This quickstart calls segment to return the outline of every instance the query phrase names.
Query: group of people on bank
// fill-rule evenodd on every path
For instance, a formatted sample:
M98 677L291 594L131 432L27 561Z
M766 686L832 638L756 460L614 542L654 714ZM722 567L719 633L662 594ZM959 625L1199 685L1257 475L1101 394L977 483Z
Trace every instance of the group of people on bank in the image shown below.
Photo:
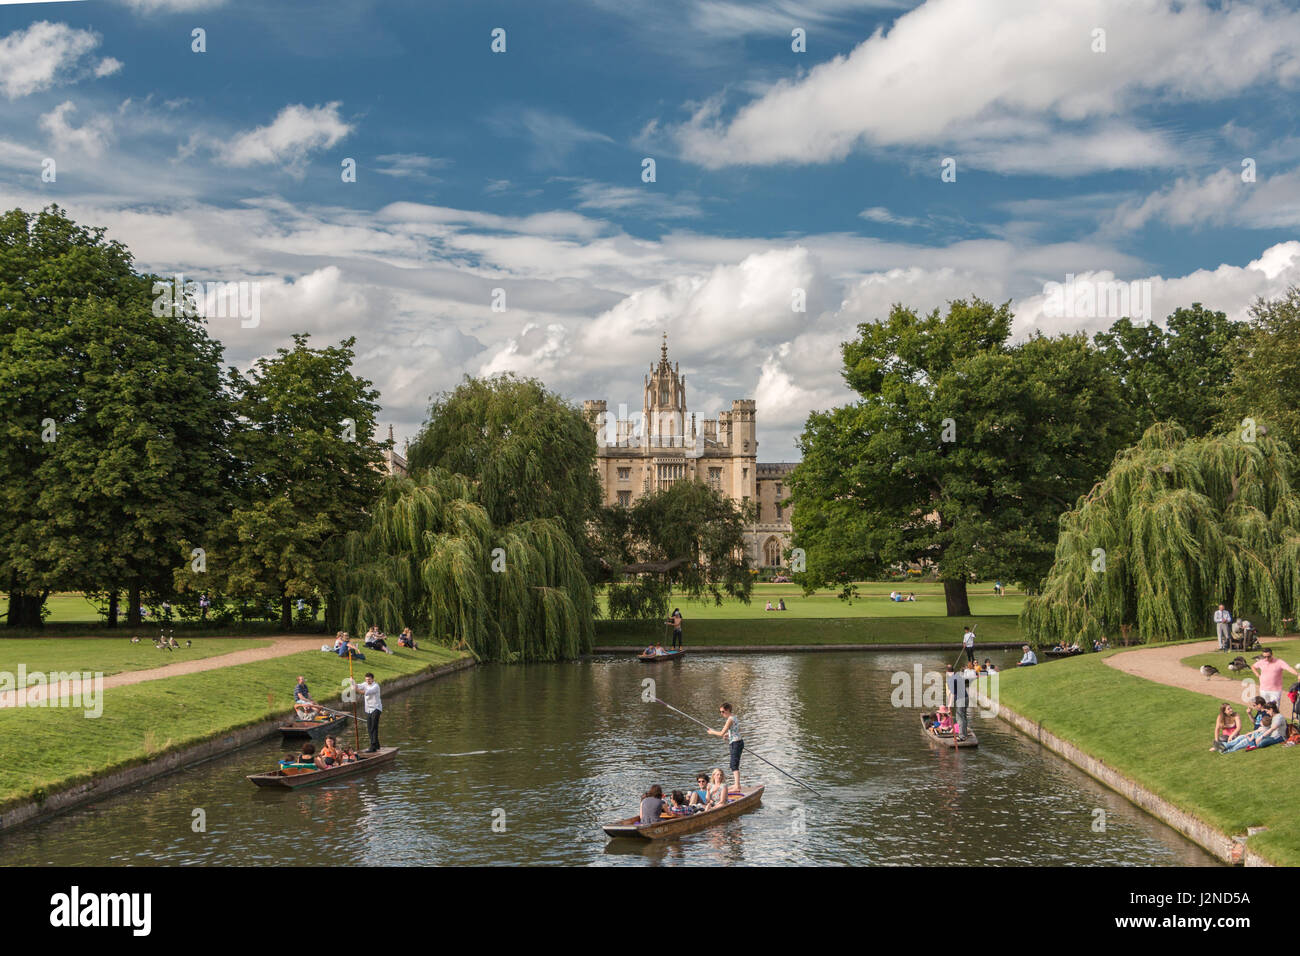
M1260 656L1249 668L1258 678L1259 694L1249 703L1244 720L1229 703L1221 703L1216 721L1212 748L1222 754L1258 749L1279 743L1300 741L1300 732L1292 728L1282 712L1282 688L1284 672L1299 677L1295 668L1275 656L1272 648L1264 647ZM1289 695L1294 716L1297 697L1300 693L1300 683L1293 683Z

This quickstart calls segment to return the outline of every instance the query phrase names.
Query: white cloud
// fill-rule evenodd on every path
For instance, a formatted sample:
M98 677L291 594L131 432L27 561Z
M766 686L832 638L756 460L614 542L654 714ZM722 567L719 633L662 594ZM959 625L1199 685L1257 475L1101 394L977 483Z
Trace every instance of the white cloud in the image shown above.
M120 0L139 14L166 13L181 13L194 12L221 6L225 0Z
M685 157L707 166L827 162L842 159L856 148L926 147L957 158L960 165L1059 175L1088 170L1182 165L1190 157L1165 134L1129 114L1154 102L1218 102L1264 82L1290 89L1300 77L1300 12L1274 0L1252 4L1210 4L1201 0L928 0L860 44L852 52L816 66L804 76L781 81L725 119L722 98L711 98L674 132ZM1092 31L1100 25L1107 29L1106 52L1092 52Z
M1154 221L1162 221L1176 227L1230 224L1261 229L1300 227L1300 169L1285 170L1271 174L1257 172L1256 182L1243 182L1241 168L1225 168L1201 177L1191 176L1181 177L1168 186L1138 201L1130 201L1119 206L1104 228L1121 233L1136 230Z
M79 127L73 127L68 121L69 115L76 111L76 106L70 101L64 101L51 112L40 116L40 127L47 132L56 149L73 151L92 157L100 157L113 138L113 123L105 116L93 116Z
M612 139L605 134L584 128L566 116L535 108L501 110L489 118L489 124L503 135L525 137L533 144L533 164L546 168L562 166L572 152L585 143L613 143Z
M65 24L38 21L26 28L0 38L0 91L10 100L48 89L71 77L83 57L99 46L100 38L95 32L73 28Z
M449 165L448 160L416 154L405 154L399 153L382 155L375 158L383 165L374 168L377 173L397 178L428 178L433 171Z
M332 147L352 132L353 128L339 116L340 102L309 108L301 104L285 106L270 124L237 134L227 143L216 143L218 158L227 165L238 167L273 164L298 170L311 152Z
M123 63L115 58L109 57L100 60L94 71L95 78L101 78L116 74L124 67Z

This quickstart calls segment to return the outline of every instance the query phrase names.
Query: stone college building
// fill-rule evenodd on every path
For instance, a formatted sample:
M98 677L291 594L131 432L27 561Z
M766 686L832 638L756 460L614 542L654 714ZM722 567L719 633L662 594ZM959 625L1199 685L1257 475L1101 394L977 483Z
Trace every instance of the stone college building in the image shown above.
M644 378L643 407L639 417L611 415L604 400L584 401L584 414L598 436L597 468L605 504L629 505L642 495L685 479L697 479L741 502L755 501L757 509L756 521L745 533L750 557L755 567L782 567L792 540L787 478L795 463L760 463L757 458L756 411L754 399L734 399L730 411L721 411L716 418L697 422L694 414L688 414L685 378L680 375L679 366L668 362L666 332L659 362Z

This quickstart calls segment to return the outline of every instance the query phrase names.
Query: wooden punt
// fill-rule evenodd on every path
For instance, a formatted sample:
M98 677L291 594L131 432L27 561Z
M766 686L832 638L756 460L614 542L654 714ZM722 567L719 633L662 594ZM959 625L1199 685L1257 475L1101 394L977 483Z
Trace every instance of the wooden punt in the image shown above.
M259 787L293 789L312 785L372 770L382 765L391 763L397 755L399 747L385 747L373 753L360 752L358 761L320 770L294 769L277 769L270 772L248 775L247 779Z
M1052 657L1063 657L1072 656L1083 653L1082 649L1060 649L1052 648L1043 652L1045 656Z
M280 733L286 738L305 738L317 734L327 734L339 730L349 718L345 715L332 717L322 720L291 720L279 726Z
M953 734L941 734L933 730L930 726L930 722L934 719L934 715L922 713L921 718L921 725L924 733L931 741L940 745L955 749L978 748L978 740L973 730L969 732L964 739L959 741Z
M639 815L604 826L603 830L609 837L654 840L672 838L691 833L735 817L759 806L764 788L763 784L755 787L729 791L733 798L724 806L684 816L663 816L658 822L641 825Z
M655 655L639 654L637 659L644 663L654 663L681 658L686 653L684 648L677 650L668 652L662 655Z

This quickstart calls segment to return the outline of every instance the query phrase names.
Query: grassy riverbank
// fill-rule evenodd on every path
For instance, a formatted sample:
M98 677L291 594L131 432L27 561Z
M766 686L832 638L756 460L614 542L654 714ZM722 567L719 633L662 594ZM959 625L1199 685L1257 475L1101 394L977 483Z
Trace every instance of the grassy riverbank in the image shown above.
M1001 679L1000 702L1073 744L1149 790L1229 835L1243 835L1249 827L1266 826L1269 830L1249 838L1249 847L1273 863L1289 866L1300 865L1300 791L1290 784L1300 766L1300 749L1277 745L1262 750L1224 755L1209 750L1219 701L1206 695L1154 683L1108 666L1103 659L1122 650L1081 656L1030 669L1008 670Z
M764 619L689 619L683 628L687 647L858 644L944 644L959 645L965 620L940 617L886 618L795 618L775 617L775 613ZM595 637L596 645L635 645L657 640L667 642L671 633L666 626L645 626L620 622L596 621ZM1016 616L992 617L971 617L977 624L977 649L982 642L1019 642L1021 638Z
M31 672L99 672L105 676L216 656L233 652L268 646L271 640L240 638L210 638L197 641L189 648L184 647L184 639L178 639L182 646L179 650L167 651L155 647L150 640L134 645L126 637L97 639L35 638L7 640L0 631L0 671L15 673L22 664L30 676Z
M346 660L314 650L268 660L105 690L101 717L88 719L80 708L20 708L0 710L0 738L9 742L0 765L0 814L10 807L98 776L144 763L164 753L186 747L288 712L296 676L304 675L318 701L337 697L348 671ZM387 655L371 654L353 666L357 677L371 670L379 682L449 663L464 655L434 646ZM83 659L83 669L96 670L93 651ZM102 648L106 657L116 653L116 648Z

